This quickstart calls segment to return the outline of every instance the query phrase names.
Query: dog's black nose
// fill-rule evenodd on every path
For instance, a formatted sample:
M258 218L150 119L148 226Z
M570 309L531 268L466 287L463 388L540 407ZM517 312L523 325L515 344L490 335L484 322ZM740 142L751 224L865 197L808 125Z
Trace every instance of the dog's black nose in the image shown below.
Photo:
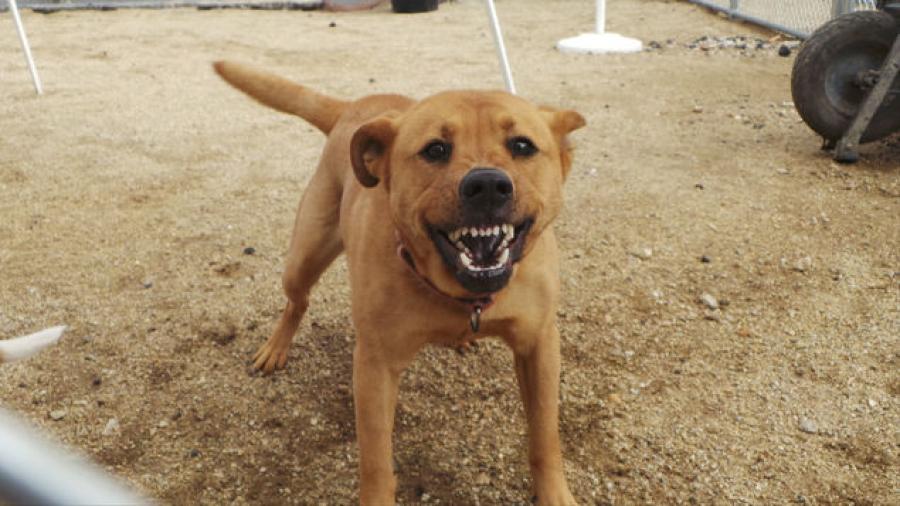
M512 181L503 171L492 168L474 168L461 181L459 189L460 199L464 205L482 209L496 209L501 207L511 200L514 190Z

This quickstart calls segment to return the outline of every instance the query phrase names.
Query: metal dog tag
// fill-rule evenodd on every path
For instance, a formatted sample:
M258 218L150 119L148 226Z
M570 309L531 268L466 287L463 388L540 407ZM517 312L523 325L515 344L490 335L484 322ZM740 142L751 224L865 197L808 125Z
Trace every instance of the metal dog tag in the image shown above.
M480 318L482 311L482 307L475 307L472 312L470 318L470 325L473 333L477 333L480 327Z

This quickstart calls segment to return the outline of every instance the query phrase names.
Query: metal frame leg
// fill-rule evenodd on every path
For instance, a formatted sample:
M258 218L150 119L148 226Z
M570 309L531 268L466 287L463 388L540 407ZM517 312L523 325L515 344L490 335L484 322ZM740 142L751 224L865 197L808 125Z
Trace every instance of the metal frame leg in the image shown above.
M32 79L35 90L38 95L42 95L42 84L36 69L27 38L19 13L16 0L8 0L10 10L12 14L21 46L25 55L26 62L28 66Z
M864 101L861 107L844 136L837 144L834 157L836 161L843 163L855 163L859 158L857 150L861 137L868 127L881 105L900 70L900 36L898 36L879 73L878 81Z

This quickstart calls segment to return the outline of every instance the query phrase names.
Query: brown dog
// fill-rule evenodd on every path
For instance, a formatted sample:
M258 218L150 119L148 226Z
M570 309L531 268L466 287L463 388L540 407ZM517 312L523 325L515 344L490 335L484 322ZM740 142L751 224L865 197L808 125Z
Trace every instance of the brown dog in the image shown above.
M308 305L310 290L327 267L343 251L347 252L352 290L352 315L357 334L353 363L353 383L360 458L360 501L364 504L394 504L396 482L392 469L392 436L399 375L425 344L459 345L484 336L499 336L511 347L528 423L529 456L534 491L540 504L575 504L564 475L558 434L559 336L555 321L559 290L558 250L551 224L561 208L563 182L572 162L566 135L585 124L579 113L539 107L504 92L450 91L417 101L399 95L377 95L350 102L325 97L289 81L232 63L217 62L214 69L228 82L265 105L303 118L328 135L321 161L300 203L282 280L289 300L275 331L255 355L255 366L267 373L285 365L291 340Z

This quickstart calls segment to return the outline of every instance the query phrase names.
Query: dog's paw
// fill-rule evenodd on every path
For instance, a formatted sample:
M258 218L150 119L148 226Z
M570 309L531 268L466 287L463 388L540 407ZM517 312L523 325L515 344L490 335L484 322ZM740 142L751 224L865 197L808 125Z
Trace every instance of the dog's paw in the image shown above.
M274 346L267 342L259 348L253 358L253 368L260 371L264 374L270 374L277 369L284 369L288 356L289 347L284 347Z

